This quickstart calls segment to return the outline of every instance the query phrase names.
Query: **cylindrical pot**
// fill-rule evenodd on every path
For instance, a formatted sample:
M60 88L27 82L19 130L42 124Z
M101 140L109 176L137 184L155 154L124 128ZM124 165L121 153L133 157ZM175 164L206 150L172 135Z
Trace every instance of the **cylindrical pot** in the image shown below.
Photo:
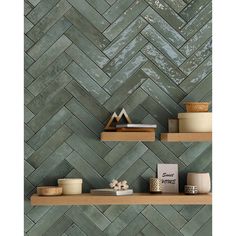
M196 195L198 192L197 186L187 185L186 186L185 184L184 189L185 194L192 195Z
M211 184L210 175L209 173L188 173L187 176L187 185L190 185L197 186L198 192L199 193L209 193L211 188Z
M149 181L150 185L150 192L153 193L160 193L162 190L162 184L161 179L155 178L150 178L150 183Z
M180 113L178 114L179 124L179 132L182 133L201 132L212 132L212 113L210 112L194 112L190 113Z
M62 191L64 195L81 194L82 192L82 179L58 179L58 184L61 188L62 186Z

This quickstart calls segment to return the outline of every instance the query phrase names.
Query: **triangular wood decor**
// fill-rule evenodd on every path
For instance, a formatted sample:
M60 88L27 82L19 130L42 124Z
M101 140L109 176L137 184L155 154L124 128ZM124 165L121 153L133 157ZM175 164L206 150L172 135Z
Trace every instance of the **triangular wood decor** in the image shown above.
M111 126L114 121L116 122L114 123L120 123L118 122L122 119L123 115L129 125L131 122L132 124L132 122L124 108L123 108L120 113L119 115L119 117L115 111L109 120L106 126L105 125L105 130L114 130L117 128L112 126Z

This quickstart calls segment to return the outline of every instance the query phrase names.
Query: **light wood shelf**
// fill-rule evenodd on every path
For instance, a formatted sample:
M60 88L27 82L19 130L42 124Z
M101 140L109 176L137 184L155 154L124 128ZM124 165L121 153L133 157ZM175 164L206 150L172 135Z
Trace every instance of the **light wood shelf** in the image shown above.
M104 141L155 141L155 132L121 132L115 131L111 132L107 131L108 132L102 132L101 135L101 140Z
M212 140L212 134L211 132L209 133L162 133L161 136L161 141L170 142L211 142Z
M140 193L134 193L133 195L123 196L102 196L92 195L89 193L83 193L85 194L77 195L51 196L39 196L35 194L31 196L31 204L34 205L140 205L144 204L163 205L212 205L212 195L210 194L187 195L181 194L162 194Z

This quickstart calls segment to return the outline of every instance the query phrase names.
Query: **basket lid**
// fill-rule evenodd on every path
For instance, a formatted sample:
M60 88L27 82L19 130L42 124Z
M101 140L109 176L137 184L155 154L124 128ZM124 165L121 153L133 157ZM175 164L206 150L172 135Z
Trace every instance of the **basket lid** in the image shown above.
M80 178L66 178L64 179L58 179L58 184L70 184L81 183L84 181Z
M185 113L178 113L178 117L179 119L182 118L186 118L184 119L189 118L208 119L210 118L211 120L212 116L212 112L187 112Z
M186 104L189 105L209 105L209 102L192 102L188 101L183 103L186 105Z

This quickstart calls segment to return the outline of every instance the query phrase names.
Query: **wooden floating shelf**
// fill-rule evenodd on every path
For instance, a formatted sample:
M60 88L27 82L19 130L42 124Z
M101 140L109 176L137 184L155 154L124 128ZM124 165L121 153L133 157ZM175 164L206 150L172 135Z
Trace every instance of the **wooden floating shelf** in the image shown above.
M93 195L89 193L85 193L80 195L74 195L52 196L39 196L35 194L31 196L31 204L34 205L140 205L144 204L163 205L212 205L212 194L184 195L183 193L177 194L162 194L140 193L134 193L133 195L123 196L101 196Z
M201 142L212 141L212 133L210 132L208 133L162 133L161 136L161 141L172 142Z
M104 141L155 141L155 132L115 132L117 131L112 132L106 131L108 132L102 132L101 135L101 140Z

